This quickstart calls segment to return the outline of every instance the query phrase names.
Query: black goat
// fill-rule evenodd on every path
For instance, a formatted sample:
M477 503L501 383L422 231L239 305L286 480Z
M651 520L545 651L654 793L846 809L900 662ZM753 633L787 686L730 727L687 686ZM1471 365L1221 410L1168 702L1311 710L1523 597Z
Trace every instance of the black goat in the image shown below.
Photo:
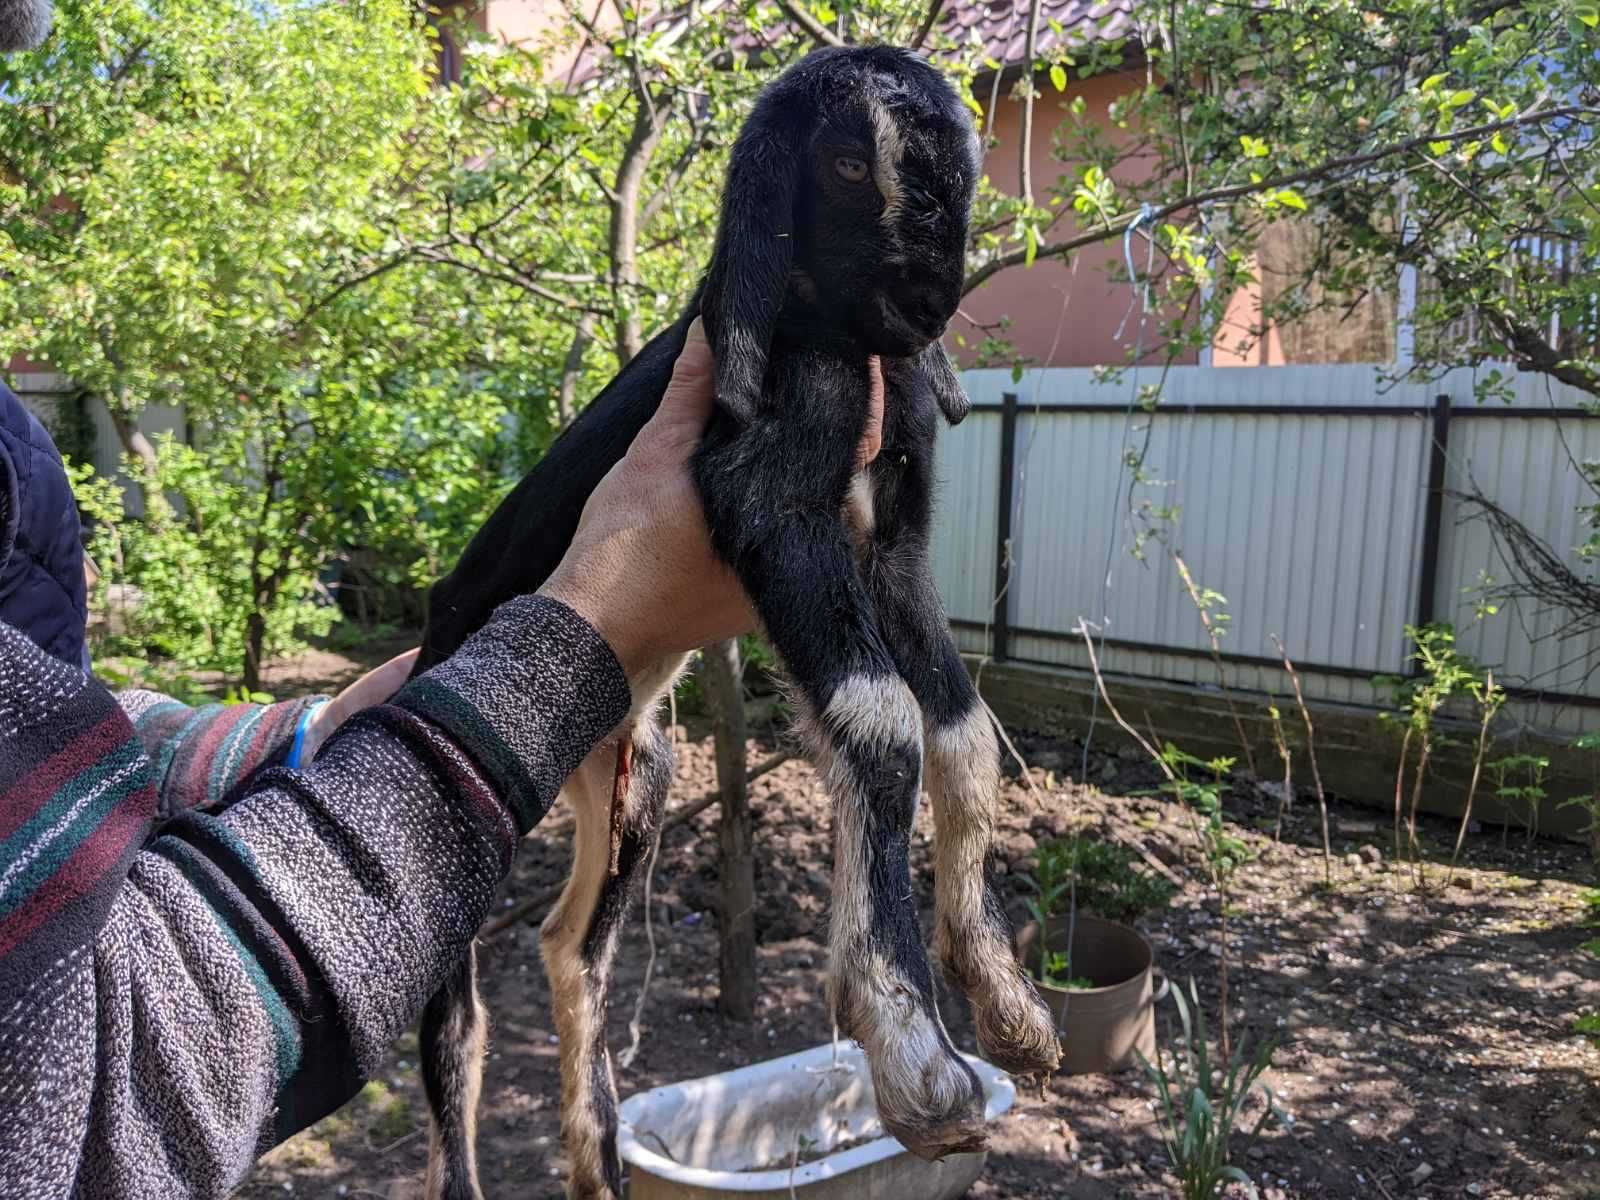
M538 589L566 551L586 499L658 406L693 317L701 314L717 362L718 406L693 465L716 551L735 568L808 711L805 723L836 806L830 997L840 1029L864 1045L885 1127L916 1153L929 1158L980 1147L985 1138L981 1087L943 1030L909 881L908 846L925 765L937 824L937 947L949 977L970 997L983 1049L999 1065L1023 1073L1053 1068L1059 1055L1051 1018L1013 957L1009 920L984 877L1000 764L995 734L958 656L931 578L927 555L937 414L958 422L969 407L938 340L959 301L969 210L980 166L972 119L947 83L915 55L885 47L817 50L764 91L733 149L715 252L700 292L680 320L641 351L506 500L433 593L420 670L452 653L505 599ZM635 704L616 741L594 752L563 789L578 810L574 874L542 931L562 1058L562 1136L572 1164L568 1196L614 1200L621 1195L614 1086L603 1030L610 962L633 879L647 857L672 775L671 749L655 721L660 698L683 664L673 660L631 682ZM484 1028L469 955L452 983L429 1004L423 1026L424 1073L435 1120L429 1200L477 1197L471 1133ZM853 459L868 415L869 355L881 355L887 393L881 454L862 472Z

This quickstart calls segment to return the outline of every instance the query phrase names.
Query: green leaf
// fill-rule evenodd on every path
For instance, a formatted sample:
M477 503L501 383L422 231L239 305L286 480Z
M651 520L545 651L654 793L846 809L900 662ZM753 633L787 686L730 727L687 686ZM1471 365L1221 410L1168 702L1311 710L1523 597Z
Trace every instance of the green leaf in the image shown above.
M1274 196L1275 202L1283 206L1303 211L1307 209L1307 204L1303 197L1296 191L1292 189L1279 189Z
M1448 73L1441 73L1432 75L1423 80L1419 90L1424 94L1430 93L1434 90L1448 77Z
M1575 14L1582 23L1591 28L1600 27L1600 0L1578 0L1574 7Z
M1065 92L1067 84L1067 75L1065 69L1060 64L1051 66L1049 74L1052 83L1058 92Z
M1243 152L1247 158L1259 158L1268 156L1268 146L1265 140L1243 133L1239 138Z

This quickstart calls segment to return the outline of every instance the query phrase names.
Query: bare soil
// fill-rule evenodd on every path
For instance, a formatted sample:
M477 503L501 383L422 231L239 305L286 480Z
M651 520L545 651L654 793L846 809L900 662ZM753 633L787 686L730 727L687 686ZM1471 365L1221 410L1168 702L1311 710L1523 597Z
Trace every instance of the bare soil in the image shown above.
M1240 874L1231 926L1233 1038L1279 1039L1268 1081L1294 1125L1269 1131L1241 1162L1269 1199L1471 1197L1511 1200L1600 1198L1600 1051L1570 1031L1575 1017L1600 1008L1600 963L1579 949L1590 865L1579 846L1512 839L1502 851L1498 828L1470 836L1457 886L1445 888L1443 866L1432 866L1420 894L1407 867L1390 863L1389 818L1376 810L1336 805L1332 887L1325 887L1315 801L1299 797L1279 845L1269 836L1277 801L1246 785L1228 799L1228 817L1260 856ZM825 1043L831 1027L823 999L831 816L811 767L794 760L753 784L761 996L757 1021L728 1022L716 1012L716 808L667 835L655 874L652 906L659 956L637 1062L617 1075L623 1095ZM1216 1014L1217 906L1193 868L1188 831L1168 802L1130 794L1157 782L1148 765L1118 754L1091 754L1088 787L1075 781L1079 746L1022 737L1033 785L1009 779L994 864L1020 918L1022 890L1015 884L1038 840L1087 824L1138 842L1188 882L1168 910L1140 922L1174 984L1195 980L1209 1015ZM1144 1080L1140 1071L1022 1086L1014 1110L996 1125L987 1171L969 1196L990 1200L1175 1196ZM479 1127L483 1187L491 1199L557 1200L561 1195L557 1059L533 916L481 945L483 989L493 1023ZM354 1104L269 1154L240 1196L337 1196L405 1200L418 1196L427 1152L426 1113L413 1031L394 1048L379 1077ZM509 907L560 882L569 861L571 817L558 809L525 844L500 902ZM610 1022L612 1053L623 1048L648 955L642 910L637 906L619 955ZM691 728L669 807L683 806L715 786L710 740ZM924 804L912 857L924 920L931 916L931 820ZM941 1008L958 1046L975 1049L964 1000L947 994ZM1422 829L1429 861L1444 863L1455 831L1438 822ZM1362 862L1362 846L1378 848L1382 862ZM332 664L318 661L315 674L338 679ZM775 747L751 742L752 763ZM1175 1019L1170 1000L1158 1020Z

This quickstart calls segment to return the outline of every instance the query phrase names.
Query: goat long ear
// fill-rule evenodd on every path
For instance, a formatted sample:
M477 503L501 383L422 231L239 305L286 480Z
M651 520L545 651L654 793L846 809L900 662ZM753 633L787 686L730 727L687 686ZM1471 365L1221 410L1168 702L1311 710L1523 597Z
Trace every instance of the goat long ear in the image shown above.
M934 341L920 353L920 364L933 391L939 408L951 426L958 425L969 413L971 404L963 389L953 365L940 342Z
M771 342L784 303L794 251L795 195L805 156L796 131L774 123L763 128L759 112L735 147L729 171L713 265L708 275L706 303L703 312L716 361L718 402L743 423L753 419L763 390Z

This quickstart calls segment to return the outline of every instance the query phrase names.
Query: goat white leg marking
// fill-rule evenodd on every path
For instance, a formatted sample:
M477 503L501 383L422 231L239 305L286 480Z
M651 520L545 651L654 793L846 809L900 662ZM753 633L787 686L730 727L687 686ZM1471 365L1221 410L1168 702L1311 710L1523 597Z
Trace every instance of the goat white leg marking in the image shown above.
M971 1072L955 1053L930 996L925 996L871 937L873 906L867 868L877 849L871 844L869 810L876 801L846 755L838 751L830 730L858 745L921 748L921 712L909 690L898 677L850 677L835 691L821 720L813 722L819 757L835 805L835 859L830 947L830 1000L840 1027L864 1046L873 1075L879 1110L887 1128L913 1151L931 1157L981 1144L983 1107ZM904 783L914 799L919 780L913 778Z
M999 788L999 747L988 712L976 703L967 715L952 725L927 729L927 776L936 825L936 904L935 947L946 971L972 1002L980 1045L986 1054L1007 1070L1026 1073L1054 1069L1060 1058L1053 1018L1015 958L1004 914L989 907L984 865L993 837Z

